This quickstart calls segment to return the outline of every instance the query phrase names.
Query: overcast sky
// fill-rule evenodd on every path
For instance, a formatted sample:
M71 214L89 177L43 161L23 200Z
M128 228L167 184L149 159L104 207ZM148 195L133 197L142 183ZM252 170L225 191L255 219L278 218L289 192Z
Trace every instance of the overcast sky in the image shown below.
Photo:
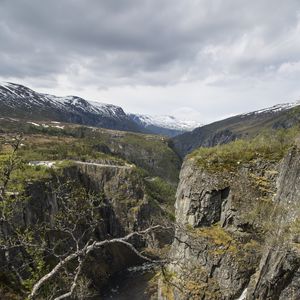
M152 114L172 114L183 119L193 119L205 123L234 114L253 110L284 102L292 102L300 99L300 0L110 0L0 0L0 79L24 84L38 91L61 95L78 95L87 99L116 104L122 106L125 111Z

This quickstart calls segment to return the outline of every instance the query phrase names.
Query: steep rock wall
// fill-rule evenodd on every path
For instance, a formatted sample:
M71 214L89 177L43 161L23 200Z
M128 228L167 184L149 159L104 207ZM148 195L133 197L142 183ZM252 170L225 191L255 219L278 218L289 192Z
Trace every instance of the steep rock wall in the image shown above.
M281 162L259 159L245 163L218 170L201 166L196 159L187 158L182 167L175 205L177 226L176 235L170 254L171 262L159 284L159 299L166 299L282 299L299 299L299 247L297 230L293 227L299 217L300 185L300 151L294 147Z
M88 163L77 163L73 166L67 167L53 177L29 183L25 189L26 200L23 207L19 209L14 219L25 228L34 224L45 223L51 224L55 215L60 209L60 201L58 199L57 189L59 185L67 182L71 183L74 187L83 187L98 197L102 204L100 208L100 217L95 234L98 240L122 236L136 230L141 230L146 228L155 221L156 224L166 219L165 212L158 206L152 205L148 198L142 178L134 166L126 166L104 165ZM131 251L123 245L119 244L103 248L96 251L90 256L86 263L85 274L91 281L91 285L100 290L108 282L110 277L116 273L130 266L141 263L141 260ZM155 246L169 242L162 236L152 235L146 242L141 239L134 239L133 241L137 247L151 246ZM4 252L0 252L0 261L2 266L6 265ZM9 234L9 229L1 224L1 229L0 234ZM11 265L19 262L11 260ZM2 276L9 276L8 272Z

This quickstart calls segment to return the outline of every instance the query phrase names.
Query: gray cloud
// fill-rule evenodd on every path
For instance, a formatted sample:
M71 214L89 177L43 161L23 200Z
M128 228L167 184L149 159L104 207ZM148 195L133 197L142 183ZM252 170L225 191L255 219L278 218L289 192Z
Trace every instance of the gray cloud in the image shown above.
M71 66L85 69L97 78L102 85L121 84L166 84L179 81L196 66L199 70L192 79L206 77L209 70L219 72L226 70L232 72L258 72L270 65L280 65L292 56L294 60L298 58L299 51L291 49L286 54L283 48L279 56L274 57L271 52L267 59L254 52L250 53L246 49L241 53L231 54L215 64L211 53L204 50L208 47L222 51L232 51L231 46L235 44L239 48L239 42L250 43L257 40L259 44L250 46L250 51L260 51L259 46L272 47L298 25L299 2L291 0L242 1L234 0L221 1L193 0L182 1L170 0L159 1L115 0L106 1L92 0L54 0L50 1L28 0L1 0L0 5L0 50L1 76L7 76L14 72L15 77L47 76L67 73ZM158 74L161 82L156 80Z
M222 86L226 89L230 85L240 85L257 80L285 79L294 80L293 74L300 73L300 4L298 0L255 0L251 1L237 0L103 0L53 0L49 1L31 0L0 0L0 77L19 79L30 83L34 82L35 87L58 87L63 79L68 82L69 88L81 85L101 89L125 86L168 86L182 83L199 81L208 86Z

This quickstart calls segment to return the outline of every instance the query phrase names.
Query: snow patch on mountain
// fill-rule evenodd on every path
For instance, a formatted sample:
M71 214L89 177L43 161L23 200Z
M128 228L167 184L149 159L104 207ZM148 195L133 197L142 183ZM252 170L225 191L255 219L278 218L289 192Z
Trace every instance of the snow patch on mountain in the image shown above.
M147 128L151 131L151 127L156 127L173 131L178 133L193 130L193 129L202 125L198 122L187 120L186 122L169 115L155 116L136 114L126 114L121 107L94 101L88 101L82 98L75 96L70 96L60 97L48 94L38 93L24 86L12 83L4 82L0 84L0 96L4 97L7 105L13 108L24 107L29 110L36 107L48 110L53 110L63 112L70 112L87 113L103 117L106 117L121 121L133 121L140 126ZM156 133L155 129L153 132Z
M154 126L173 130L184 131L191 131L197 127L199 127L204 125L200 123L195 121L189 120L180 120L174 117L175 116L165 115L158 115L154 116L138 114L130 114L131 118L136 122L137 122L146 128L150 126Z
M268 113L276 113L278 112L287 110L300 105L300 99L299 101L288 103L278 104L271 107L258 110L253 112L241 114L241 116L246 116L263 114Z
M82 98L75 96L70 96L60 97L48 94L38 93L24 86L12 83L6 82L0 82L0 97L6 97L6 104L12 107L16 107L22 104L29 108L32 106L55 108L65 111L79 110L86 113L90 113L108 117L111 117L121 119L129 119L125 113L122 108L114 105L101 103L94 101L88 101Z

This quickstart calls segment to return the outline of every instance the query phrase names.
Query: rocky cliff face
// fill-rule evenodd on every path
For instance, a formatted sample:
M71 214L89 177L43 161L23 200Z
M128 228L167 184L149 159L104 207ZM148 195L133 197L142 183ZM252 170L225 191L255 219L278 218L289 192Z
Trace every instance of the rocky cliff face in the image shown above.
M111 236L118 236L130 233L135 230L142 230L150 226L151 222L159 222L160 217L164 218L164 211L150 201L142 178L136 168L132 165L117 166L113 165L100 165L89 163L81 163L71 170L67 171L72 173L68 176L78 178L86 186L93 190L101 193L105 204L112 209L113 213L108 215L110 217L114 216L115 220L111 220L109 226L106 230Z
M266 241L261 261L255 277L252 278L245 299L299 299L300 295L300 284L299 272L300 264L299 229L298 225L299 217L300 185L300 179L299 175L300 169L300 154L299 149L295 148L285 157L282 163L280 175L277 182L277 192L273 200L276 208L273 214L274 229L274 237Z
M143 224L138 222L138 216L140 208L149 204L143 180L136 168L132 165L114 165L93 163L75 162L73 166L70 166L63 169L61 174L56 174L51 178L47 178L35 181L28 182L25 190L27 201L22 211L17 211L22 216L17 220L27 227L38 222L51 221L52 216L56 214L60 209L57 199L57 187L62 184L68 181L71 185L83 187L92 193L96 193L103 204L111 213L107 214L110 219L106 225L104 230L106 235L119 236L134 230L143 228Z
M233 166L216 169L201 165L196 158L186 158L181 171L176 203L176 216L177 228L170 255L171 263L163 275L159 285L159 299L166 299L296 299L300 298L299 273L300 260L299 245L299 217L300 183L299 179L300 167L300 150L294 147L281 162L258 158L242 164L238 162Z
M178 176L182 161L169 145L169 140L165 138L161 137L159 142L155 137L148 136L148 138L144 137L143 140L137 139L135 135L129 134L123 136L115 134L111 139L108 146L109 153L123 158L148 171L152 175L161 177L174 185L178 185Z
M143 180L136 168L130 165L105 165L89 163L75 163L75 165L66 167L53 177L28 183L25 192L28 199L22 208L17 212L16 219L24 228L28 228L33 224L51 223L54 217L61 209L62 195L58 196L58 186L68 182L75 187L82 187L95 195L101 204L99 214L99 220L95 233L98 240L120 237L133 231L145 229L152 224L165 223L168 216L165 211L148 196ZM110 277L122 270L142 262L135 254L122 244L117 244L95 251L88 260L85 275L91 281L91 285L99 291L108 282ZM152 234L146 241L136 238L133 242L137 248L146 247L157 247L171 242L167 233ZM1 250L0 255L0 261L5 271L6 260ZM0 276L9 280L9 269L5 272L0 272ZM4 228L1 223L1 232L9 232L9 228ZM10 265L18 265L18 260L12 259ZM55 235L51 238L55 240Z

